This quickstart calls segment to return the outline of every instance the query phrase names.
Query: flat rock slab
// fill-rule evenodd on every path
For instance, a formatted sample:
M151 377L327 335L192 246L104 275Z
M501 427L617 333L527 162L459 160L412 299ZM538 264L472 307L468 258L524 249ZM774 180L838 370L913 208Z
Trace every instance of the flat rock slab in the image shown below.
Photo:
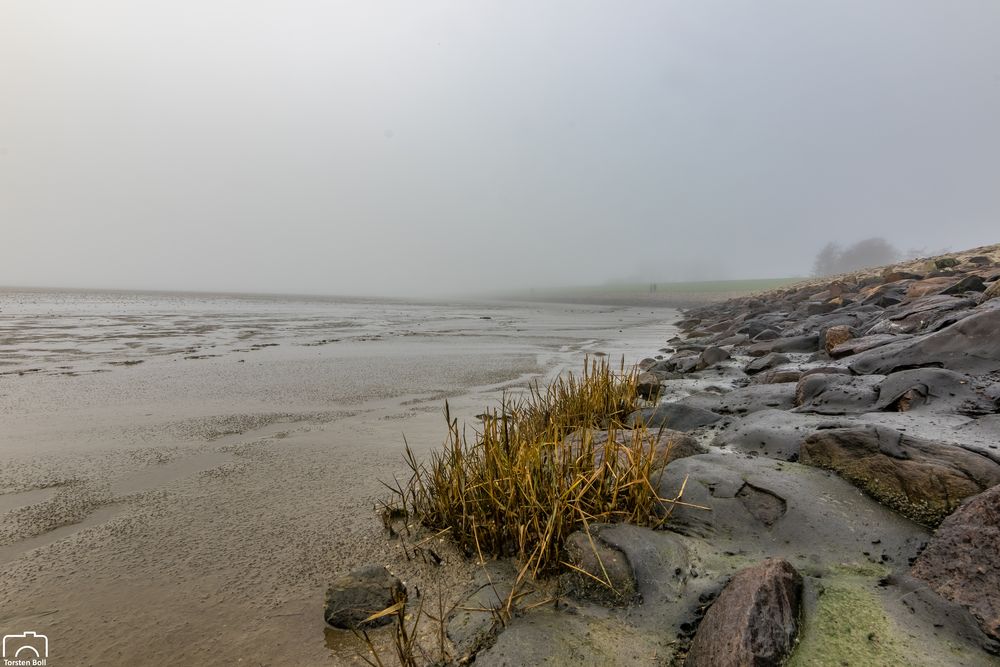
M652 408L645 408L632 413L626 418L626 423L631 426L644 424L651 430L666 428L677 431L688 432L714 423L720 420L722 416L711 411L674 402L662 403Z
M963 373L982 375L1000 370L1000 307L987 307L994 302L988 302L957 323L931 334L898 343L894 343L856 355L850 365L852 372L859 374L889 374L898 370L932 366L944 368Z
M825 567L846 562L876 562L891 567L906 567L930 534L928 530L888 509L863 494L848 482L824 471L797 464L780 462L765 458L713 452L672 462L665 470L657 488L661 497L672 498L687 480L682 501L710 508L706 510L682 506L664 506L670 514L665 525L670 530L703 539L716 549L755 558L778 556L788 559L799 567Z
M811 334L808 335L784 337L765 342L755 343L746 348L746 353L753 357L761 357L773 352L783 353L790 352L814 352L819 350L819 334Z
M965 374L938 368L921 368L896 372L886 377L879 385L875 409L902 412L917 410L937 411L970 414L982 414L994 411L995 405L990 401L975 391L976 382Z
M746 375L753 375L791 362L791 358L783 354L773 352L762 356L761 356L750 362L745 368Z
M888 344L902 342L912 337L908 335L904 335L888 333L874 334L853 339L835 346L829 350L830 356L836 359L856 354L881 347Z
M742 415L768 409L790 409L794 407L795 385L788 383L754 385L738 388L722 394L698 393L682 399L680 403L716 413L727 415L733 414Z
M792 650L799 627L799 612L802 600L803 581L801 576L790 563L782 559L769 559L758 565L746 568L735 574L709 609L700 625L692 643L685 663L686 667L777 667L783 663Z
M954 444L919 439L893 429L880 426L867 426L818 431L804 440L801 449L800 462L836 471L887 506L914 520L929 526L936 525L956 508L963 499L1000 483L1000 465L983 455Z
M817 373L802 377L795 388L795 412L807 412L826 415L844 415L865 413L874 409L878 399L878 388L884 376L865 376L859 377L840 374L823 374Z
M917 559L911 572L912 576L925 582L940 595L967 608L975 617L986 634L995 640L1000 640L1000 486L995 486L966 502L941 524L930 543Z
M533 610L512 620L490 648L477 655L474 665L490 667L520 667L539 665L584 667L624 667L661 664L673 656L674 651L668 638L635 627L615 617L598 617L587 614L573 613L548 606Z
M805 438L821 426L835 425L848 426L855 422L848 419L832 419L824 415L792 413L774 409L755 412L737 420L733 420L719 429L712 444L716 446L730 448L739 452L764 456L785 461L798 461L800 445Z

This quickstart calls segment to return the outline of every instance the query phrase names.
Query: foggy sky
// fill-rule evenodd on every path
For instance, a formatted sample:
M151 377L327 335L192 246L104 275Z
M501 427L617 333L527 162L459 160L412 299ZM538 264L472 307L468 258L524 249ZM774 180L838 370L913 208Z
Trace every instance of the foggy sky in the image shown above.
M663 280L806 275L823 243L883 235L899 248L958 249L1000 241L1000 3L995 0L586 2L534 0L519 2L173 0L169 2L5 0L0 5L0 284L361 294L423 294L559 284L593 284L635 277Z

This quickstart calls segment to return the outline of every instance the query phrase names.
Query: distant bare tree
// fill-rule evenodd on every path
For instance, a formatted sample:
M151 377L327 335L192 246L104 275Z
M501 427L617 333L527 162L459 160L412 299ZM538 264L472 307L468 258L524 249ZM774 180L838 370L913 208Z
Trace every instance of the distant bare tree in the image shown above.
M837 268L842 249L837 243L828 242L821 250L816 257L813 270L813 274L817 276L825 276L832 275L838 272Z
M900 252L883 238L873 237L858 242L844 249L832 242L825 245L816 258L814 265L814 273L819 276L823 276L850 272L895 263L900 257Z

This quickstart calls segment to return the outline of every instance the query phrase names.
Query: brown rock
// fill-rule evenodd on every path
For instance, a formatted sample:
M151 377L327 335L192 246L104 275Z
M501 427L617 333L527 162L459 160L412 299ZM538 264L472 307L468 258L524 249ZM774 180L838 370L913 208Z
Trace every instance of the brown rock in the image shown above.
M948 276L943 277L929 278L916 282L910 285L906 292L905 296L907 300L912 300L924 296L932 294L937 294L949 287L955 284L955 278Z
M888 267L883 271L882 276L884 283L890 283L910 279L921 279L923 276L917 274Z
M850 327L845 325L831 327L825 331L824 347L827 353L831 353L834 348L845 343L853 338L853 335Z
M841 297L848 292L848 288L844 283L839 281L834 281L836 282L831 283L828 288L829 296L833 299Z
M784 559L770 559L735 574L706 614L698 629L685 662L686 667L768 667L782 665L790 653L798 630L799 609L801 604L802 576Z
M1000 297L1000 280L994 280L986 289L982 297L982 301L987 301L996 298Z
M1000 640L1000 528L1000 486L995 486L966 502L943 522L928 546L917 559L911 572L912 576L927 582L930 587L948 600L965 606L975 617L985 633L995 639Z
M964 498L980 493L985 489L1000 483L1000 465L986 457L954 445L915 438L889 428L878 426L868 426L824 430L816 432L805 439L800 450L800 462L835 471L868 493L883 504L918 522L932 526L936 525L956 508Z

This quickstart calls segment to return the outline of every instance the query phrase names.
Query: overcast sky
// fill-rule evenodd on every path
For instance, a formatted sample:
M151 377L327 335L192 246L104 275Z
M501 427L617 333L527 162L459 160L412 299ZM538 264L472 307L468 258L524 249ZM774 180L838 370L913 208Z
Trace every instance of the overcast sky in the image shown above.
M821 245L882 235L901 248L956 249L1000 241L1000 1L924 0L561 2L220 0L3 0L0 4L0 284L367 294L427 294L508 287L598 283L640 276L659 280L806 275Z

